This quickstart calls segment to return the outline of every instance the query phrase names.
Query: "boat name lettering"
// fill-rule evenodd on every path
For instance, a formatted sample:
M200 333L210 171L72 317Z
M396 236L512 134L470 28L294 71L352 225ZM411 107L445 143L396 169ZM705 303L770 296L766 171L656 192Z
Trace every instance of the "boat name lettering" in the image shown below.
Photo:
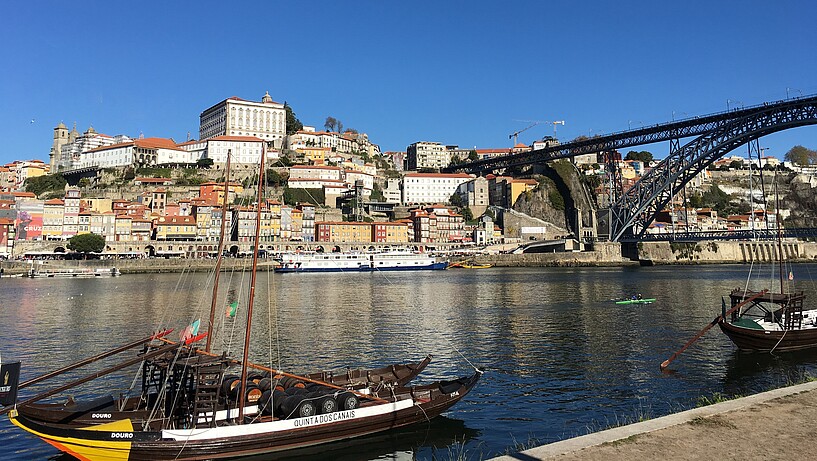
M10 392L11 390L11 386L4 386L0 387L0 392Z
M456 391L449 394L450 397L455 397L460 395L458 391Z
M112 416L112 414L108 413L93 413L91 416L92 419L110 419Z
M111 438L115 439L119 438L120 439L129 439L133 438L133 433L129 433L125 432L119 433L113 432L115 433L111 433Z
M339 421L347 419L351 419L355 417L355 410L350 410L348 411L344 411L301 418L294 420L293 423L295 427L304 427L313 425Z

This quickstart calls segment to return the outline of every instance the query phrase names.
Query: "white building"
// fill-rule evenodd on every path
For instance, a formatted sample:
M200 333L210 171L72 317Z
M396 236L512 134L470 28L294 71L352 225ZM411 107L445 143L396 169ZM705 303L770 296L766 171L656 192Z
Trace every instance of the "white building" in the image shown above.
M343 171L340 167L326 166L318 166L295 165L290 168L290 179L314 179L337 180L343 180Z
M178 147L172 139L162 138L144 138L92 149L81 153L78 162L74 163L76 168L96 167L103 168L127 166L131 165L142 166L195 163L197 159L190 152Z
M469 181L475 177L472 175L461 173L452 174L430 173L407 173L403 179L403 191L402 195L404 204L425 204L448 203L452 195L456 192L459 185Z
M475 216L480 216L486 211L489 204L489 195L488 180L484 177L478 177L462 183L458 186L457 191L461 198L463 206L469 207Z
M281 148L286 134L286 113L284 105L273 101L268 92L263 97L261 102L250 101L235 97L228 98L205 110L200 115L200 139L205 140L219 136L253 136L272 143L277 148Z
M451 152L443 145L437 142L417 142L408 146L406 154L407 158L407 169L413 171L424 168L435 169L439 169L447 167L450 163L451 159Z

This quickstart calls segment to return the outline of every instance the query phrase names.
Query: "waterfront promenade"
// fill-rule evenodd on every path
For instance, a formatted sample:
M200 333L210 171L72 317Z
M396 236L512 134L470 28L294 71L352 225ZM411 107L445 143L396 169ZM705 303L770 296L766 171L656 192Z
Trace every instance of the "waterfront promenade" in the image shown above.
M817 459L817 451L810 444L817 429L817 380L805 383L777 389L624 426L565 440L493 459L496 461L524 461L547 460L572 461L630 461L636 459L697 460L729 460L752 461Z

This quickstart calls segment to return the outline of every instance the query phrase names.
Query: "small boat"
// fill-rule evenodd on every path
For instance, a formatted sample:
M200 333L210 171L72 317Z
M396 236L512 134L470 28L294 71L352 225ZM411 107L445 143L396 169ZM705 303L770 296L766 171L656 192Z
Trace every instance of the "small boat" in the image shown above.
M465 269L485 269L493 267L491 264L463 264L459 267L461 267Z
M301 252L283 253L278 259L279 265L273 270L280 273L301 272L361 272L384 271L425 270L445 270L448 264L444 261L438 261L434 256L424 253L409 251L388 251L368 253L360 252L335 252L331 253L311 252Z
M643 298L639 299L631 299L619 300L615 301L615 304L623 305L630 304L650 304L656 301L656 298Z

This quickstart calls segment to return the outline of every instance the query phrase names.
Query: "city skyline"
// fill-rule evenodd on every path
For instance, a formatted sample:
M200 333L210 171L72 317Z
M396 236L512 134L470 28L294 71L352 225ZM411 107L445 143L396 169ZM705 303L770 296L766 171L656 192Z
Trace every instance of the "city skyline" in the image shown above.
M232 95L258 102L267 90L275 101L289 103L302 123L321 129L328 115L366 134L385 151L403 151L416 140L483 148L511 147L511 134L539 122L517 136L525 144L554 134L563 141L612 132L816 93L815 70L809 46L817 40L811 21L817 6L804 1L779 5L750 1L673 5L633 2L623 6L591 1L582 5L520 2L503 5L486 2L340 5L318 2L307 10L252 2L231 3L199 2L194 12L181 5L144 2L137 8L99 2L79 9L53 2L15 5L1 31L7 68L0 76L0 163L37 158L47 162L54 128L60 121L83 132L91 125L104 134L172 138L178 142L199 137L199 113ZM817 150L817 127L809 126L760 138L766 154L781 158L794 144ZM663 144L634 148L665 158L669 146ZM746 155L745 146L730 154Z

